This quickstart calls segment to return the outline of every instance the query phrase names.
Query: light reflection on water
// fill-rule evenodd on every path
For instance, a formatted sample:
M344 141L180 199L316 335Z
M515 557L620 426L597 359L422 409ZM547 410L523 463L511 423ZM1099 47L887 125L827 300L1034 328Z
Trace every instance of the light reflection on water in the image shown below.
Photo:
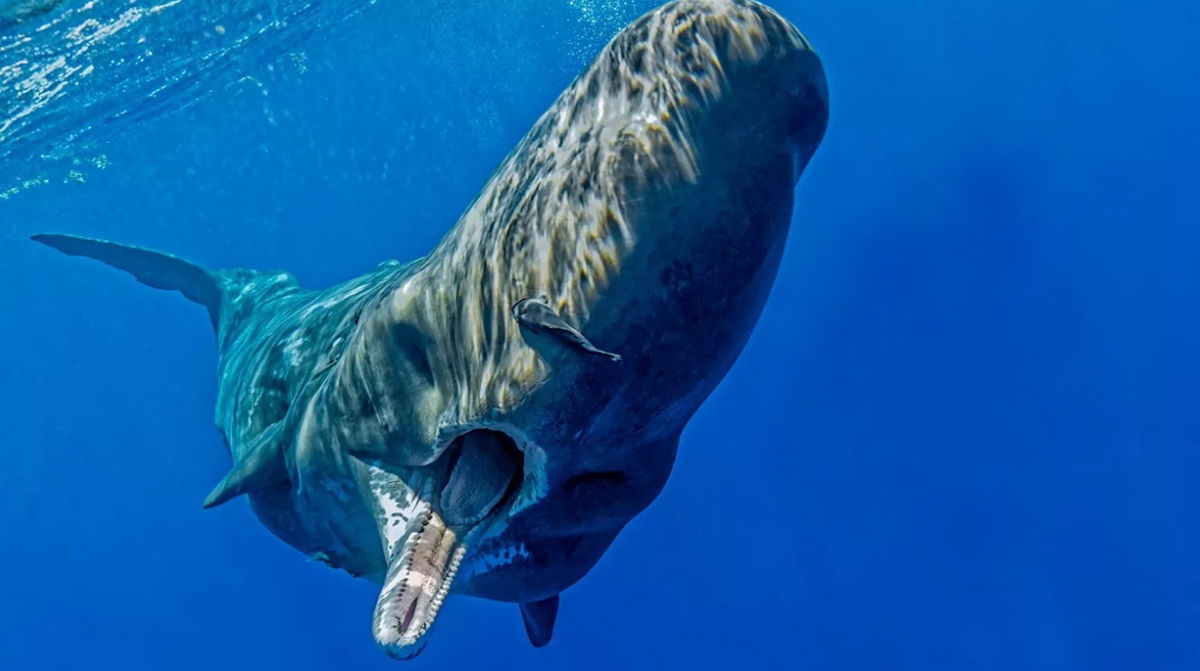
M304 43L373 4L373 0L0 0L0 202L33 187L56 182L85 181L87 175L108 165L103 143L131 125L179 111L208 95L241 84L265 90L260 79L265 68L280 60L301 75L306 71ZM550 24L566 54L560 65L574 74L622 25L658 2L649 0L527 0L400 0L386 8L389 39L408 41L426 54L419 59L473 91L474 112L467 131L482 138L497 135L496 100L519 98L525 75L536 76L531 43L542 36L529 29L551 10L565 11L565 23ZM464 34L463 25L474 21L471 35ZM497 67L510 76L495 77Z
M374 0L276 0L241 2L229 0L0 0L0 162L10 166L36 157L57 158L83 144L97 142L129 124L181 109L206 94L237 82L257 65L290 51L311 33L352 15Z

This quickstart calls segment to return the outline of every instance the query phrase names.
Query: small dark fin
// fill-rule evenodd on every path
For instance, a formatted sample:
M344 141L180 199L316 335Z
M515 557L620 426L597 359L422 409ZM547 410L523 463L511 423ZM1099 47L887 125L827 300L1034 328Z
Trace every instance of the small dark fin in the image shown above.
M520 609L528 637L532 645L537 648L545 647L551 640L559 606L560 595L555 596L539 601L520 604Z
M203 504L203 508L212 508L238 496L289 482L282 431L284 422L280 421L266 429L254 444L208 496Z
M585 336L560 317L551 307L544 297L521 299L513 308L513 315L520 326L533 332L548 335L571 347L615 361L621 361L621 355L602 350L593 345Z
M44 244L69 255L89 257L130 273L141 283L154 288L179 291L187 298L206 307L214 328L218 326L222 295L219 276L198 265L173 256L137 247L100 240L62 234L40 234L32 236L32 240Z

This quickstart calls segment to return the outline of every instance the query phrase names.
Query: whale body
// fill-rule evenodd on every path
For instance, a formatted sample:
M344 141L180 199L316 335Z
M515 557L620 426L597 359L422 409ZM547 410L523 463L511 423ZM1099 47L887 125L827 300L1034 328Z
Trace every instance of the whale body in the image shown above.
M450 593L518 603L532 644L549 643L561 593L587 574L626 525L658 496L669 476L684 426L736 361L762 311L781 259L792 216L795 185L824 135L828 116L827 87L821 61L799 30L772 10L751 0L675 0L645 15L620 32L507 156L447 236L425 257L405 263L390 261L353 280L321 290L304 289L286 272L210 269L167 254L102 240L46 233L33 239L72 255L88 256L127 271L149 287L178 291L207 310L218 341L217 424L234 466L204 502L211 507L245 494L253 512L272 533L301 552L382 586L372 622L376 643L393 658L411 658L423 650L436 615Z

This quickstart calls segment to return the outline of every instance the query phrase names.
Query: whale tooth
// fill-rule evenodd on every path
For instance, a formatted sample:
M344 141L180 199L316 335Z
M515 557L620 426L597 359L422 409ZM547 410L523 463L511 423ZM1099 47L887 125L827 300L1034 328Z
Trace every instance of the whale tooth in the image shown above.
M411 517L406 531L407 537L391 560L376 608L373 622L374 636L378 645L391 656L398 659L410 659L420 653L425 644L425 638L448 594L465 549L456 533L423 501L424 511Z
M285 446L282 436L284 422L280 421L267 428L259 436L245 451L231 470L206 498L203 504L203 508L212 508L238 496L288 483L289 479L285 457Z

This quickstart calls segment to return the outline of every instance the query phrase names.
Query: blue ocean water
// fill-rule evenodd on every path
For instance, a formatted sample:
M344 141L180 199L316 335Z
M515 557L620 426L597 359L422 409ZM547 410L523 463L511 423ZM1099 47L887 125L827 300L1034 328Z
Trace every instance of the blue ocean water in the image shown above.
M688 426L671 480L658 500L628 527L594 571L564 595L553 644L531 649L514 605L452 598L417 666L452 668L706 668L1139 671L1200 669L1200 363L1200 186L1200 49L1194 43L1200 8L1195 2L830 2L779 0L770 4L802 29L824 59L832 96L829 132L801 181L784 263L760 324L737 365ZM171 293L151 291L103 265L62 257L27 240L42 230L103 237L169 251L215 267L287 268L314 288L357 275L384 259L424 255L446 232L508 150L612 34L656 3L639 0L398 0L392 1L0 0L0 539L0 669L394 669L370 639L370 616L378 588L308 560L270 535L240 502L205 512L199 504L229 466L212 418L215 345L202 310Z

